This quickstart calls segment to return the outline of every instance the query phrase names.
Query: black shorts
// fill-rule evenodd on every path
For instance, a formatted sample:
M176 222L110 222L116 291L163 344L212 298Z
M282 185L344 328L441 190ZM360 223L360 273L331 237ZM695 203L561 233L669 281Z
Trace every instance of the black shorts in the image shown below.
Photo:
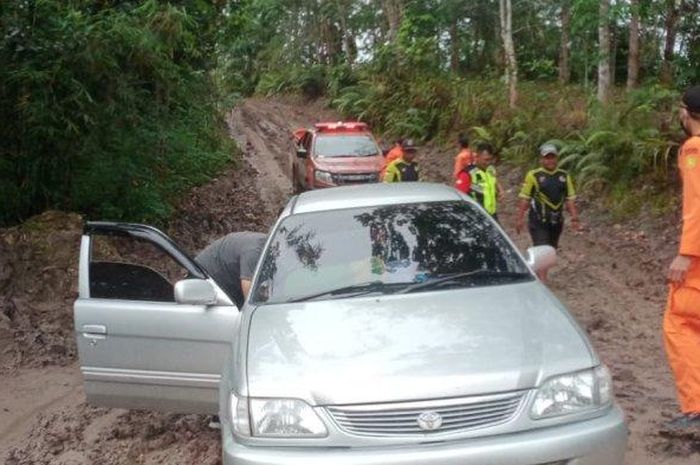
M545 245L549 245L555 248L558 248L559 239L563 230L564 224L563 222L553 224L530 220L529 223L529 230L532 240L534 246Z

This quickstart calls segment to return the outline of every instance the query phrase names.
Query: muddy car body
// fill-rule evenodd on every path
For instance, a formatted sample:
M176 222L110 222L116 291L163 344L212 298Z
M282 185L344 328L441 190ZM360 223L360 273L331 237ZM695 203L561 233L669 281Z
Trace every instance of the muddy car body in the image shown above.
M384 159L380 149L366 124L357 122L339 122L335 123L318 123L311 129L300 129L294 132L295 154L292 164L292 179L295 192L299 193L308 190L346 185L360 184L378 182Z
M74 307L80 360L88 400L101 405L156 408L184 412L219 413L221 420L224 464L397 464L622 465L627 435L622 413L612 397L610 376L575 321L551 293L533 276L535 270L552 265L553 249L531 248L525 260L498 226L473 201L447 186L413 183L396 185L375 184L308 192L292 199L274 226L253 280L251 294L240 312L212 279L160 232L142 225L88 224L81 248L80 295ZM150 240L184 267L186 277L170 288L149 269L91 260L92 239L103 233ZM147 281L149 289L132 289Z

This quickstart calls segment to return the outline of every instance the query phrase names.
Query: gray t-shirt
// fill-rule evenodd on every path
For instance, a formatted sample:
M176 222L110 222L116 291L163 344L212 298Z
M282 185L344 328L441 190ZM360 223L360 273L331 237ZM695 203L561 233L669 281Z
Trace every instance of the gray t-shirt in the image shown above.
M196 262L202 266L207 272L223 289L233 300L240 309L245 301L240 282L242 279L251 280L257 263L267 238L267 234L252 232L236 232L227 235L217 240L208 246L195 257Z

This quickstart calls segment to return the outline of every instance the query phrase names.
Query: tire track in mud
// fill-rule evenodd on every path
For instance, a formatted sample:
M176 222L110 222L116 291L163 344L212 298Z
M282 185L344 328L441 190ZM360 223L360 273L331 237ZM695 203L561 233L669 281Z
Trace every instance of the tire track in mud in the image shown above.
M23 438L31 429L36 416L73 403L79 403L83 401L82 388L82 382L76 366L71 367L49 367L42 369L25 369L17 372L3 380L0 390L0 463L3 463L9 453L11 444L21 442Z
M292 186L288 169L277 157L284 153L291 153L292 143L290 138L282 138L278 127L273 126L270 121L264 120L245 103L231 113L228 120L231 134L243 151L246 160L257 172L262 185L258 185L260 196L271 214L277 214L276 207L283 205L292 193Z
M228 121L231 135L244 152L246 159L258 174L260 182L258 186L260 195L272 215L276 216L279 210L285 205L292 193L291 171L294 153L292 133L296 128L307 127L318 121L336 121L339 117L320 101L308 102L296 99L282 101L252 98L243 102L229 114Z

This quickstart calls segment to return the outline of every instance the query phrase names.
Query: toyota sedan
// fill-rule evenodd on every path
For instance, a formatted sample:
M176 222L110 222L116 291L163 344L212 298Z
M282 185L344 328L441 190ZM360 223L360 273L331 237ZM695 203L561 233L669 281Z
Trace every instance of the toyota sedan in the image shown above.
M80 360L88 399L93 404L218 414L222 420L223 463L242 465L282 464L541 465L622 465L628 434L620 408L615 404L610 374L571 315L533 274L552 265L556 254L550 247L533 247L524 258L496 223L478 205L452 188L435 184L407 183L391 185L376 184L312 191L292 198L273 228L261 258L245 305L239 310L211 277L168 238L151 227L131 224L88 223L81 248L80 294L74 308ZM145 246L167 255L174 265L158 269ZM125 250L144 263L124 260ZM114 245L97 245L103 239L118 239Z

